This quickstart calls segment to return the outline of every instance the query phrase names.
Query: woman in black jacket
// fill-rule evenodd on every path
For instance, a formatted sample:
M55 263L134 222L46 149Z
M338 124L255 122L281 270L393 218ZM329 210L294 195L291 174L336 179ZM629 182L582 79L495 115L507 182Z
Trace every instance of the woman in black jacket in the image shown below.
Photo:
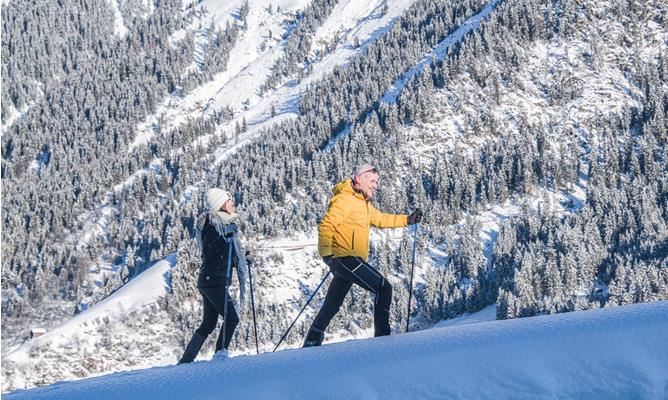
M236 310L227 290L231 277L232 265L236 266L238 272L241 302L243 301L245 290L245 279L247 267L243 249L237 235L239 219L239 215L235 213L233 200L229 193L220 189L215 188L207 190L206 197L208 209L197 218L197 238L202 250L202 261L197 286L202 296L203 306L203 320L188 344L178 364L189 363L194 360L207 337L215 328L219 315L223 316L224 320L216 344L216 358L226 358L229 344L239 320Z

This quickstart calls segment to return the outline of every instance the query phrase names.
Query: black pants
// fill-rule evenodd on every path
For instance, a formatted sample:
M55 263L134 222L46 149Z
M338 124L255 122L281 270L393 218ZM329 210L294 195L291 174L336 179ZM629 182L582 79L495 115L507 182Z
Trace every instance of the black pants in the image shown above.
M196 332L205 337L212 333L215 328L219 315L224 317L224 308L227 299L227 314L218 337L215 350L217 351L223 348L227 349L229 345L235 330L239 322L239 318L232 301L224 286L214 286L212 287L198 288L202 295L203 305L203 320Z
M334 277L328 289L323 305L315 319L305 340L321 342L324 337L324 332L332 319L337 313L353 283L369 291L375 295L374 308L374 336L383 336L390 335L389 315L392 298L392 286L376 269L358 257L344 257L334 259L330 265Z

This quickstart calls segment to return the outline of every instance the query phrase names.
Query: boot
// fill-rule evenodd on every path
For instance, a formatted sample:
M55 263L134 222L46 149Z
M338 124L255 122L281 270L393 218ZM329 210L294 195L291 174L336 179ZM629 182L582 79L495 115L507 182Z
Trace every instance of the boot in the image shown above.
M212 358L212 360L223 361L227 360L229 358L229 354L227 349L222 349L217 351L216 351Z
M192 338L188 344L182 357L178 362L179 365L185 363L189 363L193 361L199 352L203 344L207 337L202 335L198 332L195 332Z
M302 348L320 346L324 340L324 333L317 328L311 327L307 335L304 343Z

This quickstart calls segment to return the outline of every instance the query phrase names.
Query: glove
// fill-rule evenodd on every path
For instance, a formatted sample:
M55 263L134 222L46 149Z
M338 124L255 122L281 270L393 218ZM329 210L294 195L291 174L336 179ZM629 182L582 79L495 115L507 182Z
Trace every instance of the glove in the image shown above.
M248 264L253 264L254 260L254 257L248 249L245 253L245 257L247 265Z
M417 207L408 217L408 224L411 225L421 222L423 217L423 212L418 208Z
M236 224L232 223L227 225L223 228L224 230L224 234L223 236L227 239L231 238L235 236L238 230L238 228Z

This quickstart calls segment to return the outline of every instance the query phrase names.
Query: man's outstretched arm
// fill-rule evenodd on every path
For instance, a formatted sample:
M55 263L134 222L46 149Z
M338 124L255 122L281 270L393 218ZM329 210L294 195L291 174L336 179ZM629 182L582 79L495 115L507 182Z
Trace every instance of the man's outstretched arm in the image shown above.
M374 226L380 228L385 228L404 227L408 225L408 215L402 214L393 214L383 213L377 210L373 205L369 204L370 212L370 223Z

